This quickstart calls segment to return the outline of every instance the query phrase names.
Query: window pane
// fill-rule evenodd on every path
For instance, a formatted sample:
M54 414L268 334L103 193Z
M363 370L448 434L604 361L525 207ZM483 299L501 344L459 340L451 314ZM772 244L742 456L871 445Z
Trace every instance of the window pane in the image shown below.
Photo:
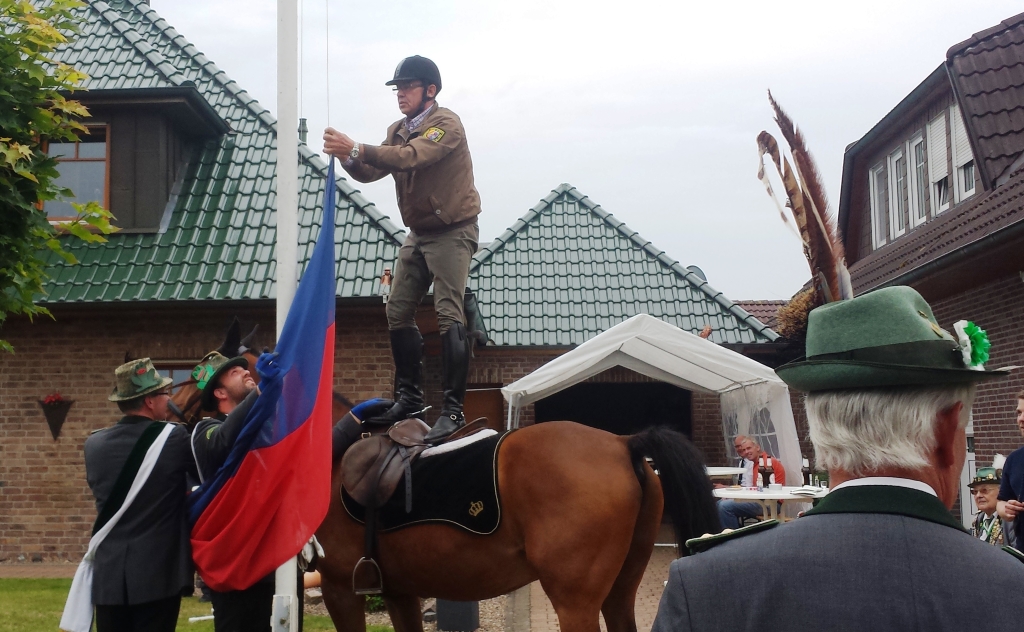
M79 144L79 151L78 158L83 159L90 158L94 159L99 158L105 158L106 154L106 141L99 141L97 142L83 142Z
M915 146L914 156L915 164L915 176L916 180L915 185L915 212L917 218L922 219L927 217L927 208L925 203L926 191L926 168L923 142L919 141Z
M876 241L880 244L885 242L888 233L886 225L887 220L886 216L887 202L886 175L884 169L879 168L874 171L874 203L876 235Z
M949 179L948 176L935 183L937 197L939 206L946 206L949 202Z
M973 190L975 187L975 181L974 162L972 161L962 166L964 185L964 190L965 192Z
M63 162L58 164L59 177L54 181L58 186L70 188L74 194L70 200L79 203L84 203L89 201L104 202L105 176L106 166L104 162ZM44 206L49 217L63 217L72 216L76 214L68 204L49 202Z
M48 147L47 154L52 157L74 157L75 147L75 143L67 143L49 142Z

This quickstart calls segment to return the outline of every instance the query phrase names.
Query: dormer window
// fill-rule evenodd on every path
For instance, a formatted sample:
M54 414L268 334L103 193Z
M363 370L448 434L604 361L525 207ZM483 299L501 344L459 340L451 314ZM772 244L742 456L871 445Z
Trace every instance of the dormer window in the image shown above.
M58 186L70 189L74 195L67 199L46 201L44 209L49 219L54 220L68 219L78 215L70 202L83 203L94 201L108 208L109 172L108 126L95 126L89 125L85 134L80 134L80 142L48 142L46 154L57 159L57 170L59 175L55 182Z

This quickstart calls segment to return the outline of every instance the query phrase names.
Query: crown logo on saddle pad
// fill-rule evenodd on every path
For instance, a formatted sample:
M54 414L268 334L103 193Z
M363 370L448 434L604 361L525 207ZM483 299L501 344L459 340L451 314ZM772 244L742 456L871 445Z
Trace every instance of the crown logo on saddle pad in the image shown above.
M472 517L477 517L484 509L484 503L481 501L475 501L470 504L469 513Z

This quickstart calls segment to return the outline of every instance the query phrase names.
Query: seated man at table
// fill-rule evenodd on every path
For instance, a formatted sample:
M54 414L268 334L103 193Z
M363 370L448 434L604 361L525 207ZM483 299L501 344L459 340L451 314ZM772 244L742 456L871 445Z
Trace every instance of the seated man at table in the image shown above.
M832 491L800 518L784 524L769 523L690 541L688 548L696 554L673 561L652 632L747 630L857 632L865 630L962 631L981 625L994 630L1020 630L1024 601L1024 555L979 542L949 513L957 499L967 451L966 429L978 381L1007 376L1007 371L984 370L988 338L971 323L957 322L955 336L940 327L926 301L912 287L896 286L827 304L809 312L805 358L775 369L791 389L808 393L805 406L816 463L828 470Z
M781 462L767 454L751 437L740 435L735 438L734 445L737 453L743 458L742 466L746 470L741 476L741 485L745 487L757 487L759 479L759 467L761 463L767 464L773 471L769 482L785 485L786 479L786 474ZM739 527L741 519L747 517L753 518L760 517L763 513L762 503L746 501L737 501L729 499L724 499L718 502L719 517L723 528L735 529Z

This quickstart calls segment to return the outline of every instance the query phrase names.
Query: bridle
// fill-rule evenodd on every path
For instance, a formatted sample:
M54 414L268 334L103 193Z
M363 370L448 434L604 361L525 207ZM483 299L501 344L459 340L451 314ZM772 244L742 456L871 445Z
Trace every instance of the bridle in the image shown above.
M182 409L172 400L168 402L168 410L182 422L187 425L189 421L187 414L199 405L202 394L198 389L186 402ZM182 382L172 385L172 390L191 384L196 384L197 382L194 378L190 377Z

